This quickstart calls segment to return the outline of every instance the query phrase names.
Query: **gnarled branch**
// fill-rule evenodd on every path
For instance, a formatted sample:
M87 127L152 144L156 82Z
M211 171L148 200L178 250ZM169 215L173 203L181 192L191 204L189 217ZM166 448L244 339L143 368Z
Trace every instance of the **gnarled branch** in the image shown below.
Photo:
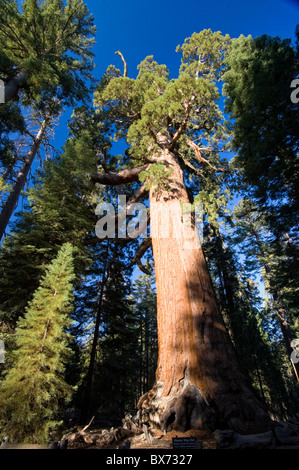
M198 147L199 146L190 140L187 140L187 143L194 151L198 161L207 165L217 172L222 172L225 170L221 168L217 168L214 166L207 160L203 157L202 156L200 150L202 150Z
M137 189L135 193L132 197L127 203L125 209L127 211L130 209L133 204L138 202L147 192L147 190L143 184L142 186ZM106 239L101 239L97 237L93 237L95 238L85 240L84 245L87 246L94 245L102 242ZM122 238L121 242L126 243L136 240L133 238L127 237L123 239ZM118 214L116 214L115 217L115 228L117 231L118 225Z
M140 270L146 274L151 274L151 273L146 267L145 268L141 262L142 257L145 253L152 245L152 240L150 236L146 238L145 238L143 242L140 245L131 263L131 265L137 264Z
M92 181L96 183L104 184L105 185L116 186L129 183L138 181L138 178L141 171L145 171L148 167L148 164L140 167L133 168L129 169L121 170L118 172L99 173L91 177Z
M114 53L117 54L120 56L124 66L124 72L123 77L127 77L127 64L122 53L119 50Z

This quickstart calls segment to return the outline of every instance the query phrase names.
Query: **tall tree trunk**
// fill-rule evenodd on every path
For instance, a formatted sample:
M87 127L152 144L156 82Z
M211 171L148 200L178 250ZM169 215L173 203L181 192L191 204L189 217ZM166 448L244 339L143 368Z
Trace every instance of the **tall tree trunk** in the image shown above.
M91 401L93 384L93 380L95 371L99 336L99 331L102 319L102 313L103 299L104 293L108 278L107 267L108 269L109 245L109 238L107 243L104 263L101 282L99 292L96 312L95 325L88 367L85 386L83 396L80 419L81 423L85 423L89 416L91 409Z
M39 149L41 144L48 124L48 119L44 120L23 164L22 167L17 176L16 182L15 182L11 191L1 211L0 216L0 241L1 241L11 217L17 205L21 192L23 189L27 180L28 174L31 167L34 159Z
M157 299L158 345L159 350L155 384L152 389L140 398L138 405L143 419L166 430L173 429L184 431L191 428L210 428L229 427L240 433L264 431L270 427L270 419L263 404L255 394L248 381L241 371L230 339L218 309L209 273L202 249L195 229L192 230L193 238L186 240L182 233L178 236L178 229L185 230L187 224L181 224L181 202L189 202L182 171L174 153L164 148L160 159L171 169L170 191L159 191L155 188L150 189L151 223L152 242L155 264ZM169 220L169 233L164 232L167 226Z
M268 282L271 294L274 301L274 306L278 318L278 322L280 327L286 350L288 356L292 366L297 382L299 382L299 363L294 363L291 357L292 353L297 350L293 345L292 340L292 336L287 318L285 309L282 306L280 301L278 292L273 285L273 280L271 274L271 268L266 261L265 253L258 233L252 226L252 231L255 238L256 242L260 255L265 271L265 277Z

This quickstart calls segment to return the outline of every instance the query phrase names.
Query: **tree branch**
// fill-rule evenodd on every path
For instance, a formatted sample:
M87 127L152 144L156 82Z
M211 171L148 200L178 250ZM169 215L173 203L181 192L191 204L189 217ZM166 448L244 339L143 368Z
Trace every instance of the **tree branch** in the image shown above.
M8 81L5 85L5 102L7 102L15 98L17 95L20 89L24 87L28 78L28 73L25 71L20 71L16 76Z
M145 185L142 185L135 193L132 197L127 203L125 208L126 212L129 210L132 205L133 204L138 202L147 192ZM96 245L94 244L100 243L106 239L99 239L98 237L94 237L94 238L86 240L85 239L84 246L85 246ZM130 242L135 240L135 238L125 237L127 238L122 239L121 242L126 243ZM115 230L117 230L118 226L118 214L116 214L115 217Z
M145 238L143 242L140 245L131 263L131 267L135 264L137 264L137 265L141 271L145 273L150 275L152 273L146 268L145 268L141 262L142 257L145 253L152 245L152 240L150 236L146 238Z
M224 170L225 169L219 168L217 168L214 166L201 155L200 150L201 150L195 143L190 140L187 140L187 144L193 149L197 158L200 163L203 163L207 165L213 169L213 170L223 172Z
M105 185L116 186L129 183L138 181L139 175L141 171L145 171L149 166L148 164L140 167L122 170L118 172L99 173L91 177L92 181L96 183L104 184Z
M119 50L114 53L117 54L120 56L124 66L124 72L123 77L127 77L127 64L122 53Z
M169 151L172 151L176 143L184 131L188 122L190 111L190 107L188 106L186 106L185 112L185 116L179 128L174 135L168 148Z

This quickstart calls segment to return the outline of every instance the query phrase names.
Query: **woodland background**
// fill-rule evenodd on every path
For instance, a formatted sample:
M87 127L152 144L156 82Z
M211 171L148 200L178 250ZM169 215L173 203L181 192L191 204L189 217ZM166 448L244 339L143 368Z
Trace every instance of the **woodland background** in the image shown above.
M5 363L0 365L1 376L0 403L1 436L9 434L18 441L44 441L69 418L84 422L94 415L109 420L122 418L126 412L134 412L139 398L153 386L157 362L157 337L155 271L152 252L139 252L140 239L127 244L121 239L106 239L100 243L94 233L96 221L95 209L100 200L115 203L120 192L118 187L100 185L94 177L95 170L107 171L126 168L130 161L125 136L119 132L117 143L113 134L124 111L117 107L104 116L100 113L102 91L111 79L125 74L126 50L112 57L113 64L98 78L93 65L97 60L92 2L73 0L67 2L25 0L21 10L17 2L0 0L0 77L6 83L10 99L0 105L1 224L0 273L0 338L5 344ZM299 125L297 92L291 101L291 82L299 75L299 33L295 21L287 39L275 35L240 36L232 41L224 60L220 86L220 108L223 112L223 133L227 138L221 155L217 154L208 165L197 165L186 155L189 192L204 205L204 233L203 246L219 307L232 340L242 368L274 417L299 419L298 371L294 340L299 337L298 308L298 205L299 183L298 150ZM156 74L158 65L152 56L147 56L139 65ZM157 166L152 176L155 181L163 179ZM128 198L134 194L134 181L127 189ZM53 296L58 281L62 294ZM128 59L130 77L136 72ZM210 168L221 165L222 171L215 173ZM56 326L48 329L47 317ZM115 122L112 133L107 120Z

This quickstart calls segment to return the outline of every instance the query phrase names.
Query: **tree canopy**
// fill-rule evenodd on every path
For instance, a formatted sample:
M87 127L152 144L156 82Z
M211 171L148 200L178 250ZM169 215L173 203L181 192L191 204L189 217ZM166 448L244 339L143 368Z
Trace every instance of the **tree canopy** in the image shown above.
M141 427L159 427L162 431L230 428L241 434L270 430L274 419L298 418L298 374L296 338L298 334L298 104L291 100L292 83L298 76L298 47L289 40L268 36L232 38L227 34L209 29L190 35L176 50L181 59L177 77L171 79L167 64L159 64L151 54L138 64L135 76L129 76L124 50L115 52L122 63L122 70L111 64L97 81L93 73L94 18L82 0L23 0L0 0L0 78L5 84L6 102L0 105L1 235L7 232L0 245L0 339L6 343L6 362L0 365L0 432L19 442L46 442L70 426L89 423L91 418L119 420L127 413L136 413ZM72 109L63 148L55 148L29 181L32 165L65 106ZM98 216L109 222L108 205L114 205L113 227L131 224L137 231L136 204L142 203L146 216L146 237L134 237L129 230L106 231L106 238L97 236ZM195 209L200 204L203 209L199 235ZM186 226L193 237L188 246L183 236ZM21 210L14 213L21 196L25 196ZM126 206L119 205L119 196L126 196ZM160 235L168 227L167 237Z

